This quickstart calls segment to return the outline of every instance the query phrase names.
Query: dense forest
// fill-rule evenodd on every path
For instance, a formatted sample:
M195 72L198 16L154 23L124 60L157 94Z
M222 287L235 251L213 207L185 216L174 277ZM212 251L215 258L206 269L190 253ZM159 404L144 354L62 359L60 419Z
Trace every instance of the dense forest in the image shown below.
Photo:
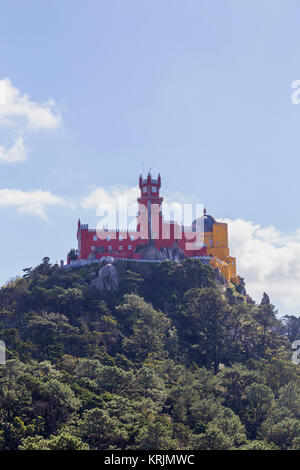
M0 339L6 343L7 364L0 366L0 449L13 450L164 449L230 449L253 450L300 449L300 367L291 361L291 341L300 338L300 321L294 316L280 317L266 295L260 304L256 304L237 287L220 282L220 276L198 260L187 259L181 262L143 263L115 262L120 282L116 291L101 290L92 282L98 276L99 266L95 264L75 269L62 269L45 257L40 266L24 269L24 275L8 282L0 291Z

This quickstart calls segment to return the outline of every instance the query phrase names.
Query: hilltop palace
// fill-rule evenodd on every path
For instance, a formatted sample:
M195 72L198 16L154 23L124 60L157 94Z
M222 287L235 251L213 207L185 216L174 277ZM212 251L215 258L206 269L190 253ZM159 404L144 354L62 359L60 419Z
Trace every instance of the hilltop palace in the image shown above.
M212 216L207 214L204 208L202 216L195 219L190 227L186 227L174 221L166 221L162 214L162 205L163 199L160 195L161 181L160 174L157 179L153 179L150 172L145 180L140 174L139 181L140 196L137 200L138 204L137 226L135 231L103 229L89 229L88 224L81 224L79 219L77 232L78 248L77 253L69 253L67 263L76 266L97 262L104 257L110 257L135 261L162 261L166 259L177 261L186 258L198 258L206 264L219 271L225 278L229 282L239 283L239 279L236 275L236 258L229 256L228 237L228 227L226 223L217 222Z

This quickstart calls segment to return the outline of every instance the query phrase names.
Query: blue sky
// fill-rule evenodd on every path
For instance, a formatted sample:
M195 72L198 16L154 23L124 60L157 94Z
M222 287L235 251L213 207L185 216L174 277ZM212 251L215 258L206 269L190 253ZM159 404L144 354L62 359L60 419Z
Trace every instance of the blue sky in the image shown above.
M3 283L26 267L35 265L46 255L55 261L65 258L69 248L76 246L76 223L78 217L93 226L96 222L94 207L81 202L99 187L105 190L121 185L127 188L135 186L142 167L161 173L163 188L171 197L205 202L209 212L218 217L233 221L231 250L256 299L265 289L283 313L300 313L298 294L300 271L299 173L300 107L291 102L291 83L300 78L299 25L300 5L298 1L254 0L217 1L97 0L53 0L49 2L12 0L1 5L0 30L0 78L6 97L2 105L0 85L0 187L1 247L0 282ZM7 98L14 89L14 103L10 110ZM241 240L241 231L248 236Z

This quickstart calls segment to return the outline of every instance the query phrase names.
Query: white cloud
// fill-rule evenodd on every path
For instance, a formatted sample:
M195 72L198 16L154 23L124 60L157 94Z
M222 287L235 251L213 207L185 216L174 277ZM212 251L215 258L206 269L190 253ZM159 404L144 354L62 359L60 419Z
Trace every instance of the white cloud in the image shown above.
M82 199L81 204L85 209L96 209L100 206L113 205L118 211L119 198L127 198L128 207L136 203L137 199L140 195L140 190L138 186L129 187L123 186L111 186L106 189L102 187L96 189L90 192L88 196ZM178 192L174 193L168 191L164 198L163 208L168 206L168 210L165 214L169 216L168 211L172 211L172 216L181 223L182 220L182 214L176 218L178 214L183 208L183 203L188 202L186 196ZM192 219L188 222L191 223Z
M49 206L60 206L68 204L67 201L60 197L55 195L48 191L36 190L25 191L14 189L0 189L0 207L6 208L9 207L15 208L21 213L23 213L37 216L47 221L46 208Z
M9 78L5 78L0 81L0 126L10 128L10 132L18 136L10 148L6 148L0 145L0 163L11 164L27 160L27 153L22 136L30 131L49 130L57 128L62 123L61 115L54 101L51 99L45 102L40 103L33 101L29 95L23 93L14 86Z
M32 100L28 94L23 94L16 88L13 85L9 78L0 79L0 123L2 124L15 126L20 124L24 127L24 120L26 126L30 129L34 130L47 129L53 129L58 127L61 122L61 116L53 100L51 99L42 103L38 103Z
M20 136L15 139L15 141L11 148L6 149L2 146L0 146L0 163L2 163L6 164L19 162L28 160L27 159L27 151L24 145L24 141L22 137Z
M121 229L136 230L137 198L139 194L139 187L112 186L106 189L101 187L91 191L89 195L81 200L81 205L86 209L94 209L98 219L97 229L105 226L114 229L118 226Z
M279 312L283 314L291 314L300 315L300 228L288 233L277 230L274 226L262 227L252 222L241 219L236 220L225 220L229 225L229 242L231 255L237 257L237 269L239 274L245 278L246 288L250 295L257 301L261 300L264 290L270 295L272 303L279 306Z
M127 198L127 202L129 206L136 203L136 200L139 195L139 190L138 186L130 187L130 188L123 186L112 186L107 189L101 187L94 190L86 197L81 201L81 205L86 209L96 209L100 206L112 205L113 206L118 207L119 198Z

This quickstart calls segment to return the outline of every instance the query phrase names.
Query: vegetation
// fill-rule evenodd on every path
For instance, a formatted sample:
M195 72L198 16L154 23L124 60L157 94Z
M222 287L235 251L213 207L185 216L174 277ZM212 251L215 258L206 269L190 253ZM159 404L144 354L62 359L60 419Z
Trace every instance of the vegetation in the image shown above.
M197 260L187 259L180 263L164 262L160 264L116 263L121 285L116 293L100 291L91 284L100 266L95 265L66 271L51 263L45 258L38 267L24 269L24 276L8 283L0 289L0 337L7 345L7 363L0 366L0 449L70 449L74 450L103 449L284 449L300 449L300 368L291 361L291 342L299 337L300 320L292 316L279 320L274 306L268 302L256 305L240 294L232 295L233 289L221 285L214 271Z

